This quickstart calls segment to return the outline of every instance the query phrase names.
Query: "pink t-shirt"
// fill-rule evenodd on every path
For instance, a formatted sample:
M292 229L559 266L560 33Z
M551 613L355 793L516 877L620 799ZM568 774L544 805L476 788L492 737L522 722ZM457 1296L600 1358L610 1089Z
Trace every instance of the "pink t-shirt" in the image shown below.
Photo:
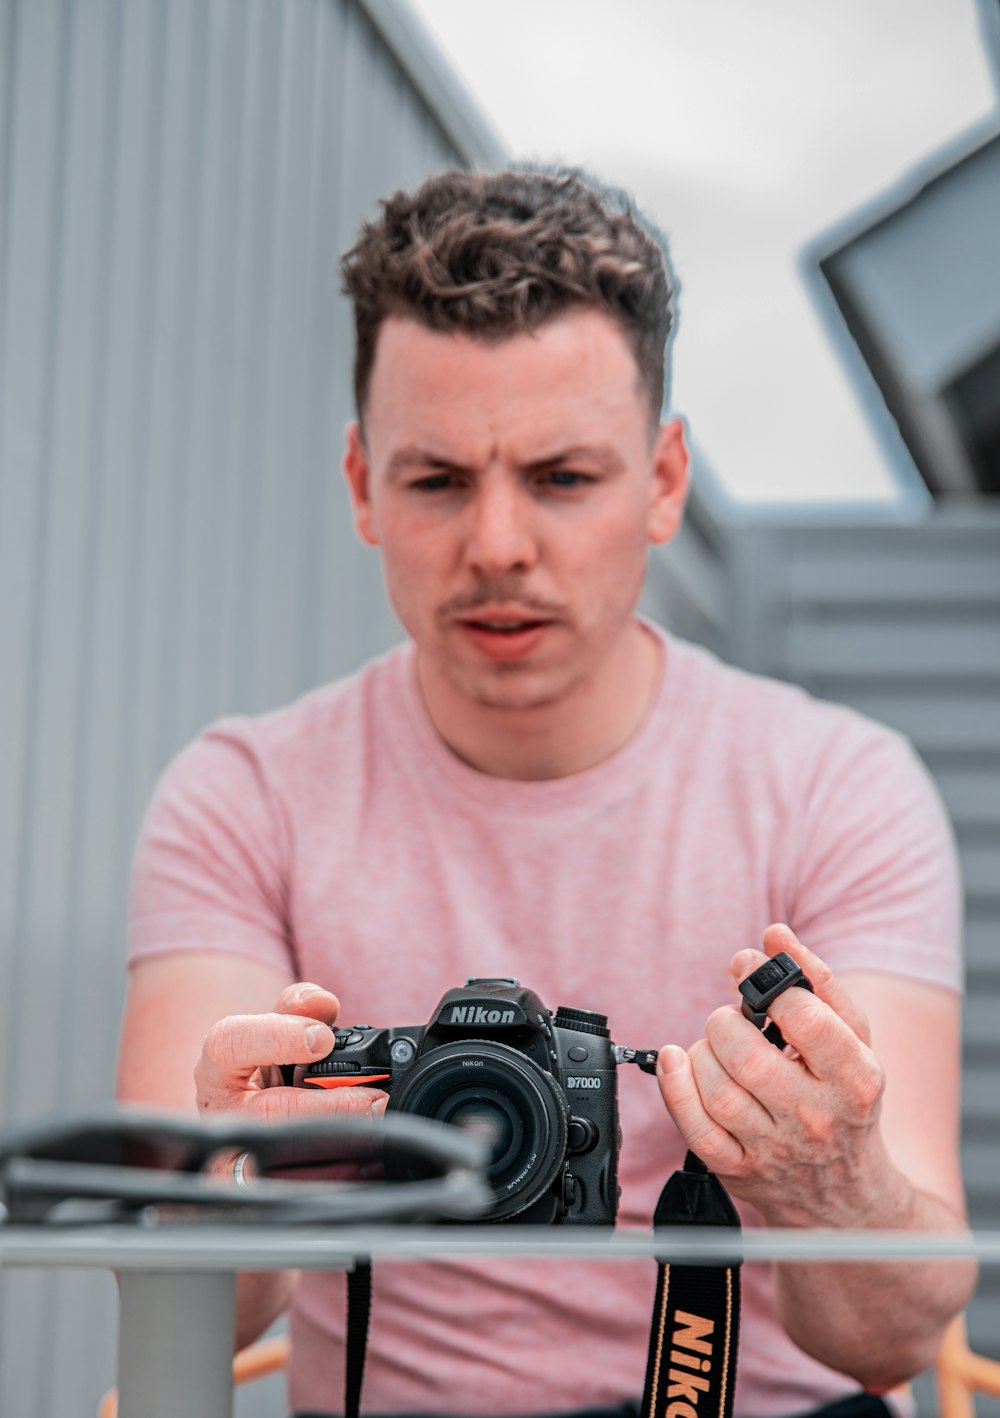
M564 1004L607 1013L613 1040L635 1046L692 1045L713 1008L735 997L727 963L774 921L785 921L837 970L884 970L957 990L960 986L958 877L951 833L929 779L904 739L851 711L815 701L798 689L728 668L705 651L664 635L665 667L655 704L638 734L612 758L580 774L541 783L495 779L465 766L439 740L422 707L411 644L274 714L220 721L175 760L158 787L137 848L131 908L131 958L187 949L235 951L336 991L345 1023L401 1025L425 1022L443 992L473 976L517 976L552 1008ZM370 1413L527 1414L615 1404L641 1395L655 1270L652 1262L512 1261L377 1264L363 1407ZM736 1413L757 1418L800 1412L857 1387L798 1351L776 1322L769 1266L746 1265ZM652 1078L620 1069L622 1226L647 1228L659 1188L685 1152ZM295 1302L290 1397L294 1409L334 1410L341 1393L343 1276L305 1273ZM741 1207L745 1225L760 1224L751 1208Z

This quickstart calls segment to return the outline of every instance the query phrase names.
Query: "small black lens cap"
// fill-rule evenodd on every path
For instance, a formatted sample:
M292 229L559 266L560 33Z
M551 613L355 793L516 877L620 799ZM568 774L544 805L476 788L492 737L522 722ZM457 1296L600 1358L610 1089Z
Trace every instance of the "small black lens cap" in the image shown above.
M770 1004L789 987L798 986L812 991L812 985L796 961L787 952L781 952L765 962L739 985L743 998L742 1013L759 1028L764 1029Z

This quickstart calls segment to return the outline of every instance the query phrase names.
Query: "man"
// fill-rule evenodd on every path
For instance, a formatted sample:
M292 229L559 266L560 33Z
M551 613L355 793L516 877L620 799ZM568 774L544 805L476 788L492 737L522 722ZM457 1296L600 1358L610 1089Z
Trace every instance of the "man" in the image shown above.
M390 201L344 262L357 321L356 408L344 464L359 535L381 550L388 590L410 640L354 677L260 719L223 721L179 757L160 785L137 852L132 911L132 967L119 1073L122 1099L270 1119L305 1118L334 1107L376 1114L386 1101L375 1089L338 1089L336 1097L272 1086L269 1065L323 1057L334 1020L390 1025L424 1021L443 992L471 975L515 975L547 1001L604 1011L619 1042L662 1041L658 1082L623 1069L622 1224L647 1225L659 1187L690 1145L723 1178L749 1224L959 1230L965 1225L956 1150L959 1034L958 895L951 839L934 795L904 742L858 715L726 667L635 616L649 545L667 543L680 525L688 480L682 425L660 421L673 290L660 246L624 201L571 174L446 174ZM364 1406L373 1413L523 1414L619 1407L640 1394L653 1278L650 1265L516 1262L378 1267ZM759 1418L813 1411L864 1388L884 1392L927 1365L974 1282L970 1264L948 1261L894 1265L747 1266L737 1413ZM293 1295L291 1396L296 1412L331 1410L342 1359L339 1277L243 1277L238 1341L247 1342ZM816 989L786 993L772 1011L790 1047L780 1054L733 1007L735 983L780 948L800 960ZM853 1413L886 1411L863 1395Z

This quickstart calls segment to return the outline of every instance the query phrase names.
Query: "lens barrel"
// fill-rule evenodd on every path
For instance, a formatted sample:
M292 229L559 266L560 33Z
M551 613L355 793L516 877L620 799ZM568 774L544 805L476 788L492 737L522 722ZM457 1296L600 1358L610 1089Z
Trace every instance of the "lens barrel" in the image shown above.
M569 1111L564 1095L553 1078L512 1046L488 1040L465 1039L431 1049L391 1094L389 1109L467 1128L492 1142L492 1156L486 1174L495 1196L494 1205L482 1219L496 1221L515 1216L536 1202L554 1183L566 1157ZM416 1179L414 1164L386 1156L386 1174L405 1180Z

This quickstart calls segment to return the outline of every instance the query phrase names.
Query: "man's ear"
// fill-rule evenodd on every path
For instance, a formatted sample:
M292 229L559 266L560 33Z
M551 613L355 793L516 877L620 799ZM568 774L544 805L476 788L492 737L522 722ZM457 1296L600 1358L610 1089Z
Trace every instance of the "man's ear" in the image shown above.
M379 543L374 512L370 494L370 470L359 423L355 421L347 426L345 453L342 466L347 481L353 509L356 532L361 540L372 547Z
M660 425L654 445L652 459L652 472L653 478L648 516L648 537L651 542L660 544L668 541L679 531L689 486L689 459L684 437L683 420L675 419Z

